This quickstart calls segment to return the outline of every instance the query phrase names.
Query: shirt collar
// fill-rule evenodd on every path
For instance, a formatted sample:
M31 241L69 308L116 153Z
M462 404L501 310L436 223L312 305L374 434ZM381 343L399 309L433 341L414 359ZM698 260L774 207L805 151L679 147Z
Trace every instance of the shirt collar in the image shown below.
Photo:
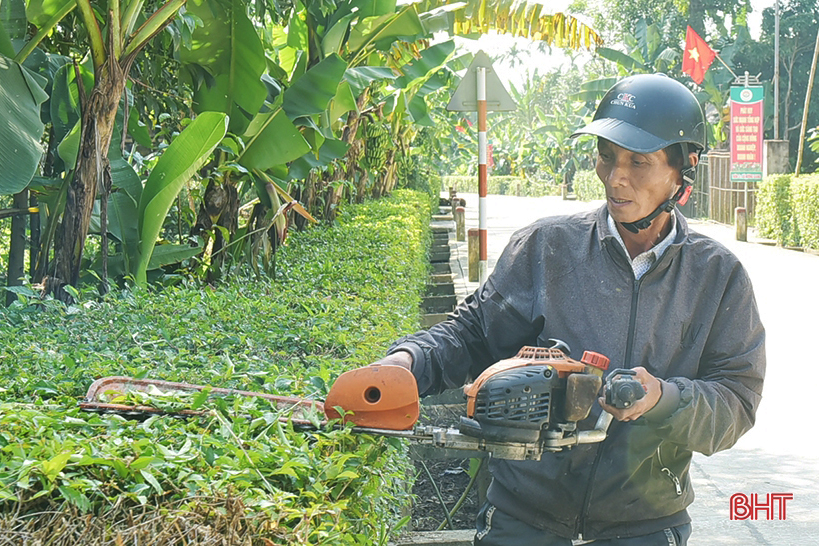
M666 237L652 248L631 259L625 244L613 218L607 212L607 222L609 230L621 246L630 262L636 278L640 278L663 254L674 241L677 234L677 222L676 215L672 210L671 217L671 229Z

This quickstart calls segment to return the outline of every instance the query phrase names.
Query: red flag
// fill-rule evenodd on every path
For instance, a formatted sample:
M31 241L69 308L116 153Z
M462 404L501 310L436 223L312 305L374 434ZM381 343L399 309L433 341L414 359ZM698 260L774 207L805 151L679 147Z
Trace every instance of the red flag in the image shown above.
M690 75L693 80L698 84L702 83L704 76L714 59L716 54L704 40L688 25L686 35L686 41L682 64L682 72Z

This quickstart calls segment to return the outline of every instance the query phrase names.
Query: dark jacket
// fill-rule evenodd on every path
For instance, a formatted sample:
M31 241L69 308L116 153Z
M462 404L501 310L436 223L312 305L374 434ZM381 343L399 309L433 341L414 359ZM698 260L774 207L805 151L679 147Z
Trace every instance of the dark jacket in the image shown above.
M764 334L748 275L735 256L714 240L688 230L684 217L677 212L677 235L672 245L639 281L635 279L624 250L608 230L605 206L595 212L542 219L515 233L485 284L460 304L449 320L397 342L389 351L406 350L414 355L413 369L422 395L461 385L496 361L513 356L524 345L545 345L551 337L567 342L577 360L586 349L607 355L612 361L609 369L641 366L680 390L679 404L657 423L644 418L635 423L614 422L605 441L542 457L541 462L491 460L493 479L487 498L501 510L528 523L566 537L601 538L642 535L690 521L685 508L695 499L688 473L693 450L708 455L732 446L754 423L755 412L760 401L765 367ZM596 403L591 416L580 424L581 429L592 427L601 409Z

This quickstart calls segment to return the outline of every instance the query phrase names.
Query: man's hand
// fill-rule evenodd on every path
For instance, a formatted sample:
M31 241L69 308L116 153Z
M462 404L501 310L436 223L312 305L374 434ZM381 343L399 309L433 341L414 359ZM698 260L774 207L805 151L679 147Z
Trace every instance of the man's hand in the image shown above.
M662 387L660 381L652 375L643 367L636 367L633 369L636 374L634 378L640 382L646 390L646 395L634 403L631 407L624 409L618 409L605 403L605 396L601 396L598 400L603 409L614 416L618 421L632 421L642 416L656 405L662 394Z
M399 350L394 353L387 356L371 364L372 366L391 365L401 366L411 371L413 361L413 357L408 351Z

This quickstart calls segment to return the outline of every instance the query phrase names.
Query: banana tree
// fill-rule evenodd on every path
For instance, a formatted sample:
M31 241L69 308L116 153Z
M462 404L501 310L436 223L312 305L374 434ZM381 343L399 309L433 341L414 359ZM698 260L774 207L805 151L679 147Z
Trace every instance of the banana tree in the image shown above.
M26 9L26 17L36 30L34 37L17 53L15 60L22 61L28 57L42 40L71 12L76 9L78 20L82 22L93 69L93 88L81 90L82 116L79 122L76 165L67 188L61 229L56 240L53 261L50 266L51 286L59 292L59 287L65 284L76 285L79 279L83 250L97 193L101 189L103 208L106 204L111 185L110 165L107 153L114 129L116 115L131 65L138 54L153 37L169 24L186 0L168 0L151 14L143 13L144 0L113 0L99 5L88 0L29 0ZM143 23L136 29L137 22L144 19Z

